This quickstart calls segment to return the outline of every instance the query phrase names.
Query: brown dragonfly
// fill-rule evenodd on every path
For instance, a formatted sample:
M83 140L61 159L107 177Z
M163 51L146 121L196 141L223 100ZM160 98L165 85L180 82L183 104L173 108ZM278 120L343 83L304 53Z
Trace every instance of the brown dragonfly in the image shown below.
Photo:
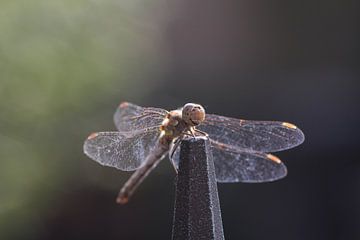
M269 153L289 149L299 145L304 141L304 135L300 129L291 123L275 121L254 121L238 119L211 114L206 114L204 109L200 104L189 103L178 109L169 112L163 109L150 107L141 107L131 103L123 102L119 106L114 116L114 121L118 131L110 132L100 132L91 134L84 143L84 153L92 159L103 165L113 167L125 171L135 171L120 191L116 201L122 204L127 202L139 185L168 153L176 171L179 164L179 145L184 137L194 137L203 134L209 138L215 166L216 178L218 182L268 182L283 178L287 173L286 167L279 158Z

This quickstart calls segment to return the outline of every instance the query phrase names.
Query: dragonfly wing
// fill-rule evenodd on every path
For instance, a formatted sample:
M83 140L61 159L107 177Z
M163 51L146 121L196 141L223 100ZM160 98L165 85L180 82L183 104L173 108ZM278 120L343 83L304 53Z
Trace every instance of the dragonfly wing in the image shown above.
M258 152L251 152L241 151L234 149L229 146L211 141L211 151L212 151L217 181L226 183L235 182L246 182L251 183L275 181L286 176L287 172L286 166L274 155ZM175 151L171 159L174 166L178 170L180 158L180 146Z
M159 134L158 127L153 129L147 129L146 131L134 132L100 132L91 134L85 142L84 145L84 153L92 159L103 165L113 167L125 171L132 171L142 166L142 164L150 152L156 145Z
M235 119L212 114L207 114L204 123L198 127L198 129L207 133L212 140L232 146L236 148L243 149L252 152L274 152L289 149L301 144L304 140L304 135L301 130L294 125L286 122L268 121L255 121Z
M212 150L217 182L244 182L253 183L274 181L286 176L287 172L286 166L274 155L258 152L254 152L240 151L229 146L212 142Z
M114 122L117 129L121 132L136 131L148 128L155 127L159 127L166 116L168 112L164 109L156 108L148 107L150 108L141 107L131 103L124 102L119 105L114 115Z

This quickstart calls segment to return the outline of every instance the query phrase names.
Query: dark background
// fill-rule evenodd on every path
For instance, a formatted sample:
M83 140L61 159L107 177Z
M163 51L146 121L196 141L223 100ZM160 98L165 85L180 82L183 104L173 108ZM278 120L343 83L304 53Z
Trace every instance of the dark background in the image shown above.
M142 185L130 203L124 206L115 205L115 198L119 189L131 174L104 167L87 158L82 152L83 141L91 131L114 130L112 116L119 102L126 100L141 105L174 109L188 102L196 102L205 106L207 112L247 119L288 121L294 123L302 129L306 137L305 143L297 148L276 154L286 163L289 172L286 178L276 182L260 184L218 184L224 228L226 239L360 239L360 181L359 144L360 126L359 95L360 14L359 1L167 1L163 0L151 1L21 1L0 1L0 239L170 239L174 199L174 172L168 160L163 161Z

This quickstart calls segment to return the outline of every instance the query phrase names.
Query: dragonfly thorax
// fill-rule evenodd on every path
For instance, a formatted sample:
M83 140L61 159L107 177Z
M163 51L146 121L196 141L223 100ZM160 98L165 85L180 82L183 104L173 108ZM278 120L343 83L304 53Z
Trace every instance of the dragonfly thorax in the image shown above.
M169 143L173 141L174 139L179 137L185 133L193 133L196 125L197 126L202 122L203 122L205 118L205 112L204 108L200 105L192 103L187 103L182 109L174 110L168 113L162 124L160 129L162 132L161 137L162 141Z
M189 128L187 124L183 121L181 111L177 110L175 110L168 113L161 126L160 129L162 132L162 137L166 139L170 143L173 139L178 137L185 131Z

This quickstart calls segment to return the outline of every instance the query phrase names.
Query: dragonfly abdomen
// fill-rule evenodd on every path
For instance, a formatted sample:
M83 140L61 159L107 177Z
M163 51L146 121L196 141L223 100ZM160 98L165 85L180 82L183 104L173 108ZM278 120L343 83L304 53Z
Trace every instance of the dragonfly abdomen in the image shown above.
M140 168L136 170L124 185L122 189L121 189L117 198L117 203L124 204L128 202L133 193L141 183L165 156L168 152L170 148L170 144L165 144L161 143L159 138L159 142L156 145L150 152L143 164Z

